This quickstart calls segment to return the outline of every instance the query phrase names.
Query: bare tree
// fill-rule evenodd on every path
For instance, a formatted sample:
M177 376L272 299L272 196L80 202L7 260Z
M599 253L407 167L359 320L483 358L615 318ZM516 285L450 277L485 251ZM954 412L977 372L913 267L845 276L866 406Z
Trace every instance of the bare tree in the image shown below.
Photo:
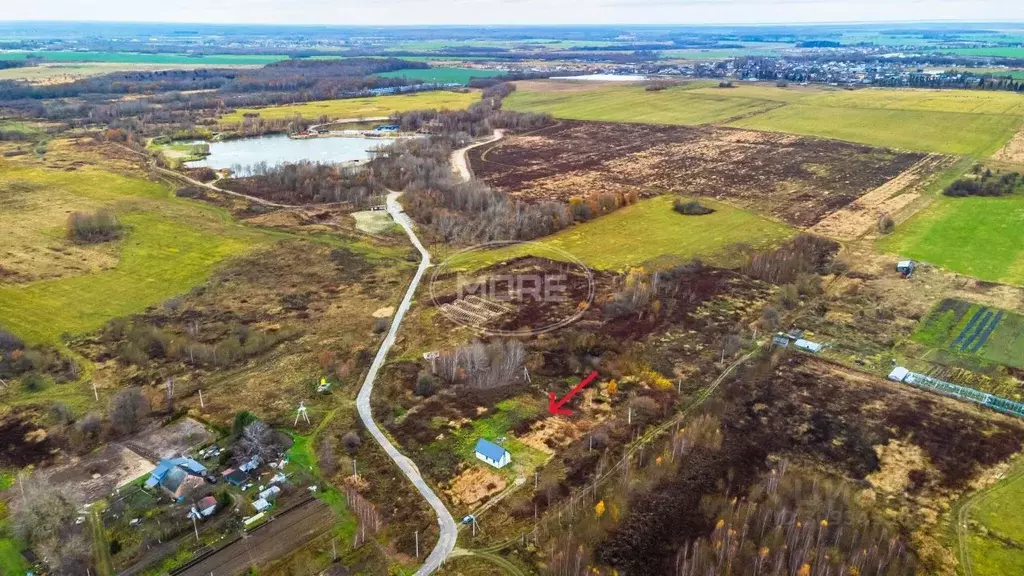
M281 452L274 430L261 420L256 420L245 426L235 446L234 452L236 463L241 464L250 460L255 457L259 457L262 462L266 462L276 457Z
M451 383L463 383L473 388L482 389L491 389L506 385L518 379L521 374L526 355L524 345L516 340L497 340L486 344L479 341L442 352L437 360L438 374L445 380Z
M14 502L16 506L14 518L16 532L40 558L44 559L56 574L82 574L89 565L90 546L82 526L75 523L78 512L79 505L71 499L67 493L47 484L39 483L30 483L25 489L23 498Z
M117 393L111 401L110 408L110 419L115 430L122 434L128 434L137 431L141 426L143 421L150 409L150 405L140 388L135 387L124 389Z

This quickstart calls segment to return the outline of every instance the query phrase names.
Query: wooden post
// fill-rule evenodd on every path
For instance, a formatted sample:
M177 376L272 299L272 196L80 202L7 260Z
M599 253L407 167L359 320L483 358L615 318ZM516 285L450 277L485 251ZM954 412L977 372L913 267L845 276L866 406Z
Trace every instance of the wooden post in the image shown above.
M204 399L203 398L202 391L203 390L199 389L199 396L201 407L201 409L205 409Z
M418 529L415 533L415 556L418 560L419 556L419 552L418 535Z
M94 392L94 397L97 402L99 401L97 388L96 387L95 381L93 381L92 384L92 388Z
M199 541L199 537L196 522L196 521L194 514L192 518L195 534L195 535L197 542Z

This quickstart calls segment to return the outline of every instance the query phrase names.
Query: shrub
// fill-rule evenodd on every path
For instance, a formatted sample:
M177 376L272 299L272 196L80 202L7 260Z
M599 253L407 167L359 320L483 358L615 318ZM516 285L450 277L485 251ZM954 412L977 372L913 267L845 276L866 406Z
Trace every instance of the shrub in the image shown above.
M72 241L83 244L104 242L114 240L120 237L122 233L122 227L114 213L108 210L100 210L92 214L80 212L74 212L69 216L67 224L67 234Z
M892 233L895 228L895 220L887 213L880 216L877 223L878 232L884 235Z
M40 373L32 371L28 373L22 378L21 383L23 389L28 392L35 392L43 390L46 386L46 380Z
M362 441L358 433L354 430L348 432L343 436L342 441L344 448L349 454L353 454L360 448Z
M128 434L136 431L141 427L143 420L149 411L150 407L149 401L143 394L140 388L126 388L117 393L111 401L110 410L110 417L112 425L117 432Z
M422 397L428 397L433 395L435 391L434 379L430 374L422 373L418 378L414 390L415 394Z
M372 329L374 334L381 334L386 332L390 328L391 322L391 317L385 317L383 318L377 318L374 322Z
M673 204L673 209L680 214L689 215L704 215L713 213L716 210L705 206L694 200L676 199Z
M258 420L257 416L249 410L244 410L236 413L232 425L232 433L235 435L240 435L245 428L250 424Z
M783 307L790 310L795 308L799 303L799 291L795 284L788 284L781 287L776 295L776 301Z

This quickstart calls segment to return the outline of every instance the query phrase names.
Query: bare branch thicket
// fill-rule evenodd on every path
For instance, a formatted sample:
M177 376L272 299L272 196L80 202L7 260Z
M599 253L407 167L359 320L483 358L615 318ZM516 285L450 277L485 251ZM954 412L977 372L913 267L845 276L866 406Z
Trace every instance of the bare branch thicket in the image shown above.
M436 363L439 377L452 384L463 384L476 389L491 389L506 385L520 378L526 355L525 347L519 340L496 340L486 344L479 341L442 352Z

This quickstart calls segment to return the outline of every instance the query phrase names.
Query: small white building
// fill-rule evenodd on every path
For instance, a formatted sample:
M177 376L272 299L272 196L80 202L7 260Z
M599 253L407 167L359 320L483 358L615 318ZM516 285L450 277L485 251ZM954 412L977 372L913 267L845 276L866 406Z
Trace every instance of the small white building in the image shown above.
M823 349L822 345L814 342L802 339L797 339L794 343L795 347L802 350L814 353L819 353Z
M253 507L255 508L257 512L263 512L271 507L271 503L265 499L261 498L252 503Z
M501 446L484 439L479 439L475 447L475 456L482 461L496 468L502 468L511 462L511 456L509 452Z
M892 370L888 376L888 380L889 379L896 382L904 382L910 373L910 371L906 368L897 366Z

